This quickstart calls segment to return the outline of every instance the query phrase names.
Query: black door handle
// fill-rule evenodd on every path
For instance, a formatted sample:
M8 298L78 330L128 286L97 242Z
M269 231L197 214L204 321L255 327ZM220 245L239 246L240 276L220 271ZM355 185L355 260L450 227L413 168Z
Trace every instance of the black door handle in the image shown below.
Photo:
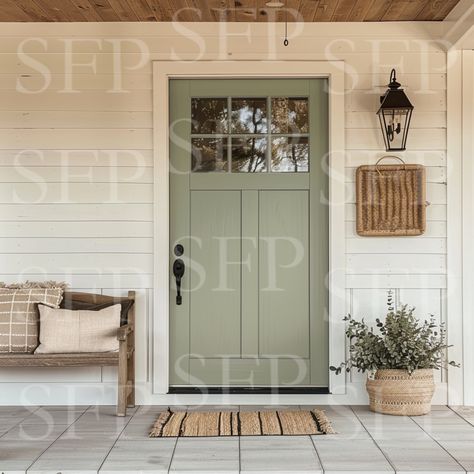
M176 302L177 306L182 304L181 288L181 281L183 276L185 272L185 265L183 260L181 259L176 259L173 264L173 272L176 282L177 291Z

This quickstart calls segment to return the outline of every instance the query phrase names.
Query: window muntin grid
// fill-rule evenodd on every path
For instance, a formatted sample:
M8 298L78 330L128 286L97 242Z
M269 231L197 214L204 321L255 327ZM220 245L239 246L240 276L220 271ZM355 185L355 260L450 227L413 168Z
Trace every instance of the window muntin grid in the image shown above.
M283 172L308 172L310 147L309 101L308 97L270 97L197 97L191 99L191 124L192 172L262 173Z

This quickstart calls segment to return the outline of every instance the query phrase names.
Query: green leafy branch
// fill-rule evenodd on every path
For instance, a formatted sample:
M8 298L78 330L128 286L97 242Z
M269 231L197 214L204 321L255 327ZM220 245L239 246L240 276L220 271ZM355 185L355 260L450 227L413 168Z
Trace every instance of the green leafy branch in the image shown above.
M460 365L454 361L448 361L446 357L446 351L450 346L446 342L446 331L444 323L438 324L432 314L429 319L421 321L414 316L415 309L404 305L399 310L394 309L392 296L389 292L388 303L389 311L384 321L378 318L375 322L376 328L369 326L364 320L356 321L350 314L343 319L347 324L345 333L349 341L349 358L337 367L331 365L330 370L339 375L344 369L347 373L355 368L360 372L373 371L379 369L398 369L407 370L410 374L419 369L438 369L445 368L449 365L459 367Z

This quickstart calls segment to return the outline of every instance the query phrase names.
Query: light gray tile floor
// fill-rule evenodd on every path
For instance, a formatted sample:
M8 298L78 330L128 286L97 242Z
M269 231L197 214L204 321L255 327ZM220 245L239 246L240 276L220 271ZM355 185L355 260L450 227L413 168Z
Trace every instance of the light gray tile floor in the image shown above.
M0 407L0 474L98 474L129 473L133 474L198 473L228 474L239 473L253 474L274 472L279 474L356 473L416 473L420 474L474 472L474 409L467 407L435 407L429 415L418 417L396 417L374 414L365 406L322 406L337 431L336 435L289 437L166 438L149 439L148 433L157 415L168 407L160 406L142 406L131 410L126 418L115 417L115 407ZM224 407L188 407L194 410L219 409ZM240 410L272 408L241 406ZM316 407L301 405L302 410Z
M387 458L396 469L397 474L401 474L407 472L418 472L429 473L433 472L452 473L464 472L464 470L458 461L455 460L451 455L432 439L404 440L396 439L398 440L389 440L377 441L378 446L383 452Z
M441 441L440 443L444 449L460 463L466 472L474 473L474 450L472 441L459 440L457 441Z
M152 440L148 439L142 440L119 440L110 452L100 469L100 473L107 473L111 474L116 472L139 473L144 471L163 474L168 473L176 444L176 438L163 438Z
M216 472L229 474L232 473L238 473L240 468L239 457L239 437L219 437L215 438L211 437L205 438L178 438L170 467L170 472L175 473L193 473Z
M240 437L240 468L242 473L269 472L315 473L322 473L322 467L310 437L306 436L284 437L267 436L263 437Z

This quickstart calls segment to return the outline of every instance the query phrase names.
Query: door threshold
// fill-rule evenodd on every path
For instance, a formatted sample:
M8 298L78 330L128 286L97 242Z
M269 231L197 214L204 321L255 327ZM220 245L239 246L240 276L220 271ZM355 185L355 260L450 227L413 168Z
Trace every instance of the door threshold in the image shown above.
M173 386L169 388L168 394L173 394L236 394L263 394L289 394L293 395L302 394L330 394L328 387L216 387L194 386Z

